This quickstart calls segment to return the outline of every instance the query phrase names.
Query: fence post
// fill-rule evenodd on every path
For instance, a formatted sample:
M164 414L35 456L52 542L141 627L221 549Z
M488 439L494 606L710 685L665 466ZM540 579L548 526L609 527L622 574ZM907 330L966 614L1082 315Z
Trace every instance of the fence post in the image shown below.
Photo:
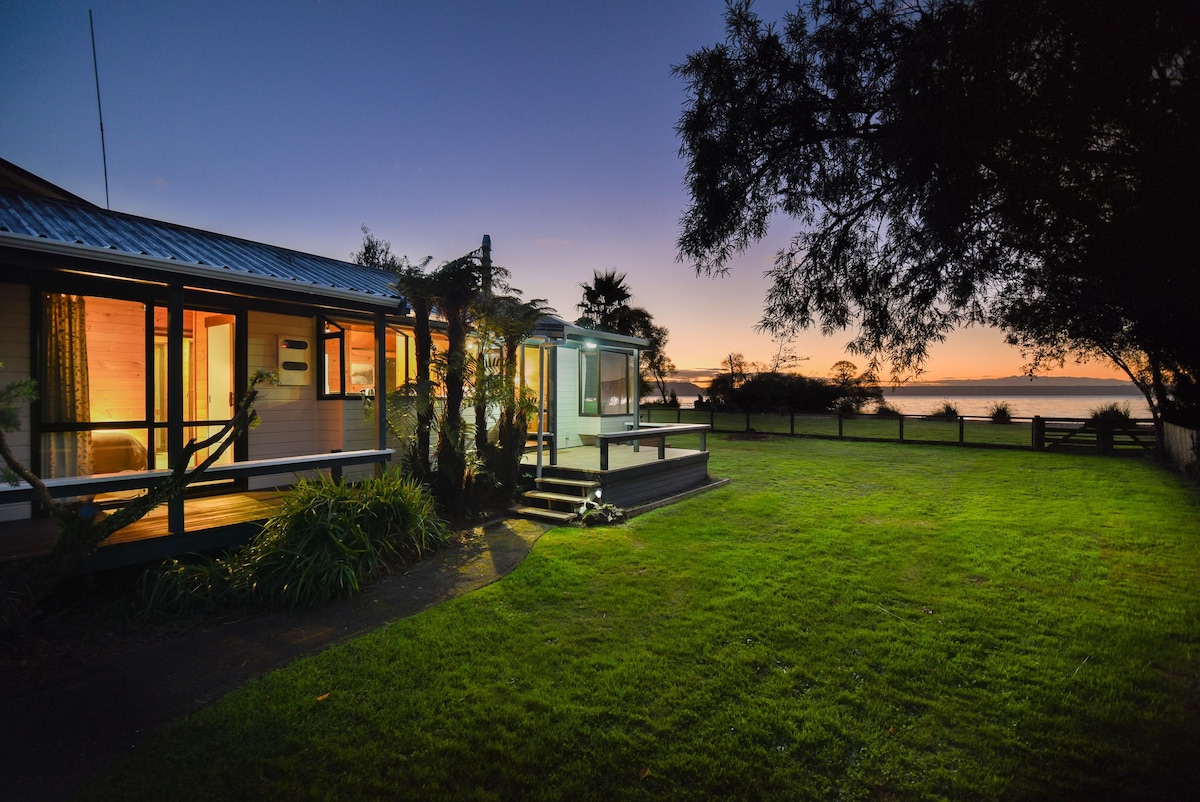
M745 430L747 433L751 431L751 414L748 409L745 414L746 419Z
M790 435L795 435L795 414L794 410L790 410L790 416L789 431Z
M899 414L898 419L899 441L902 442L904 441L904 414Z
M842 440L844 436L843 423L844 417L843 412L839 407L837 414L838 430L838 438Z
M964 444L965 422L964 424L965 418L961 414L958 418L959 435L959 439L958 441L960 445Z
M1045 446L1045 420L1040 416L1034 416L1032 420L1032 448L1035 450L1042 450Z
M676 418L677 418L676 422L677 424L681 423L681 417L682 407L676 407Z
M715 410L710 406L709 410L710 414L710 428L715 432Z
M1114 428L1111 421L1101 418L1097 422L1097 444L1100 455L1110 455L1114 449Z

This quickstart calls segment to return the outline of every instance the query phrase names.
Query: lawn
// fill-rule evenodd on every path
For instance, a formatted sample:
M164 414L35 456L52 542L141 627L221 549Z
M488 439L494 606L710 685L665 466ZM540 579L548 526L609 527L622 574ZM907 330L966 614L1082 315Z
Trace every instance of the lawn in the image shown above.
M832 799L863 800L1193 799L1200 751L1200 494L1175 476L1143 460L788 438L746 440L714 435L711 471L732 484L612 528L551 530L517 571L493 585L269 675L150 740L89 789L83 799L479 799Z

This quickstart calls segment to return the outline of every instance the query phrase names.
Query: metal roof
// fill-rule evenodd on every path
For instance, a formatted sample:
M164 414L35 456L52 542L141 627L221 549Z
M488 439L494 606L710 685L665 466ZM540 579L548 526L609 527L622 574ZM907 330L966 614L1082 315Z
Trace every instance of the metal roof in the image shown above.
M603 341L609 344L617 344L642 348L648 345L649 341L640 337L620 334L603 330L582 328L574 325L559 317L552 315L544 315L537 322L533 335L555 340L568 340L583 341L594 340Z
M402 299L393 285L394 278L387 271L188 227L34 195L0 190L0 242L37 251L41 242L65 244L66 248L54 248L113 262L118 254L130 254L129 263L170 273L197 275L240 284L289 289L299 292L342 299L359 298L371 307L399 305Z

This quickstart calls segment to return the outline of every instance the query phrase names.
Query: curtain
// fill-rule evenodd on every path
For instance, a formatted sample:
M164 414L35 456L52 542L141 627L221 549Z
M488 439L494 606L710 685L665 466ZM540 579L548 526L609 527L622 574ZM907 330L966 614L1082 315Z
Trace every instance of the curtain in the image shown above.
M90 392L87 348L85 302L83 297L63 294L46 294L43 298L43 315L46 349L45 385L42 393L45 419L48 424L83 423L90 422ZM45 475L51 478L92 474L92 432L82 432L52 432L47 434L44 452Z

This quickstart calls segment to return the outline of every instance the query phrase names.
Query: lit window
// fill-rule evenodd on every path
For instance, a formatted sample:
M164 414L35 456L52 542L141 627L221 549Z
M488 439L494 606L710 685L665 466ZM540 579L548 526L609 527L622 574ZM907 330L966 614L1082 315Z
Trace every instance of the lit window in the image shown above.
M580 374L581 400L580 412L585 415L603 415L630 414L633 381L632 374L632 353L601 349L597 351L585 351L581 353Z

